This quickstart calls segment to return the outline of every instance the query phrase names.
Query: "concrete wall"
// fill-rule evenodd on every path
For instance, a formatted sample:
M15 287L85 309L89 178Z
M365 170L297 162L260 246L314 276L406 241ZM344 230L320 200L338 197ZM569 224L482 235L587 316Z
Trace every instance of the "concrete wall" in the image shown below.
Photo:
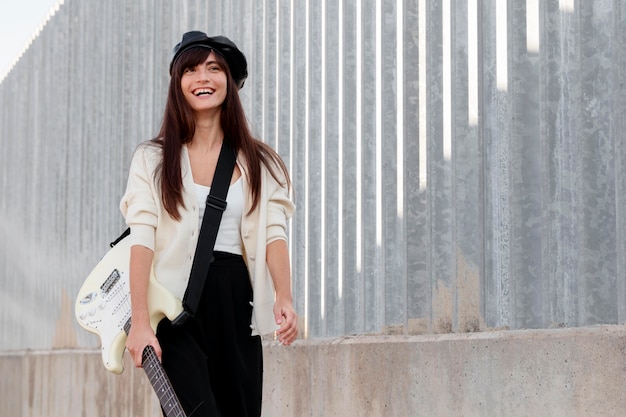
M626 326L601 326L592 328L488 332L468 334L405 336L361 336L298 342L288 349L272 342L265 342L264 417L292 416L329 417L357 416L364 417L584 417L592 416L621 417L626 409ZM21 352L0 354L0 368L4 370L0 383L0 416L61 417L85 415L95 417L156 417L160 413L143 371L128 367L121 376L103 372L99 353L94 351L61 350L50 352Z

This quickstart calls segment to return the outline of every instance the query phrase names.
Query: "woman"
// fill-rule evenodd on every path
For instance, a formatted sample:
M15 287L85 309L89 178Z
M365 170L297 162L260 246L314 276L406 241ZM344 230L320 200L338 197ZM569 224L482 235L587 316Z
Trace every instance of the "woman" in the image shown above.
M131 230L130 284L132 307L132 324L126 344L136 366L141 366L142 352L147 345L153 345L187 414L202 416L259 416L261 412L262 358L260 335L274 332L283 345L290 345L297 336L297 317L292 304L290 266L286 237L286 222L295 210L289 196L290 181L286 167L275 151L251 136L238 94L247 76L246 58L230 40L222 36L210 37L201 32L187 32L174 49L170 65L171 77L164 117L158 137L139 146L133 156L126 192L121 202L121 209ZM160 322L155 334L149 323L147 293L151 266L157 280L181 300L186 289L198 237L204 206L223 141L238 155L227 197L227 207L222 218L214 250L214 258L205 282L197 314L180 326L173 326L167 318Z

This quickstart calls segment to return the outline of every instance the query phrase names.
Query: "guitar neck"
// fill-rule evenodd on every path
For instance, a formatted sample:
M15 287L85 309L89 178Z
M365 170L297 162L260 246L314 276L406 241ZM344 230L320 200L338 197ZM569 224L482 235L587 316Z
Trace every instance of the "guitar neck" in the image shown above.
M166 417L187 417L173 388L152 346L148 345L144 350L142 356L142 366L158 398ZM124 326L124 330L128 335L132 323L129 319Z
M161 364L152 346L148 346L144 349L143 356L143 368L154 390L165 413L166 417L186 417L186 415Z

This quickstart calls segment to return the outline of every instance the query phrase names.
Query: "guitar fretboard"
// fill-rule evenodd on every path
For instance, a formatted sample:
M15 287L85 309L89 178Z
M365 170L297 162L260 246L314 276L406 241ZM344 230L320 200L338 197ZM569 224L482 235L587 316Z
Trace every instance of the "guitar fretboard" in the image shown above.
M167 417L187 417L166 373L158 359L153 347L149 345L144 350L142 356L143 368L159 400L161 406ZM128 334L132 322L129 319L124 326L124 330Z
M152 385L162 407L167 417L186 417L186 415L161 364L158 359L153 347L148 345L144 350L143 355L143 368Z

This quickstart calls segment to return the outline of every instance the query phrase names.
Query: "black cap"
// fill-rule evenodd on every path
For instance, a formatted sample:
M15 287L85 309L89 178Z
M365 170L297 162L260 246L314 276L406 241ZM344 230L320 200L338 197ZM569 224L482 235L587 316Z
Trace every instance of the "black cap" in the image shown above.
M171 75L172 69L175 62L181 54L181 53L194 47L202 47L213 50L220 54L227 61L232 77L240 90L243 86L248 75L247 68L247 62L244 55L231 40L224 36L208 37L205 33L198 31L191 31L183 34L182 40L172 50L169 70Z

